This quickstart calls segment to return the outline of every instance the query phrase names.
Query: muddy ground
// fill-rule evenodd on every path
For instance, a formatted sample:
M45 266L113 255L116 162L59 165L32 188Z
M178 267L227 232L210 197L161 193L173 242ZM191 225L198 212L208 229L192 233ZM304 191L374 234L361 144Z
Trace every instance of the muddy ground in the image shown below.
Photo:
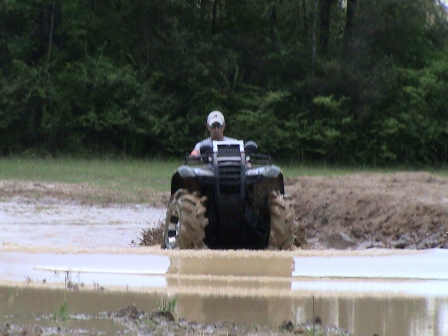
M448 248L448 179L427 173L402 173L376 174L365 173L334 177L312 177L290 178L286 180L286 192L292 197L299 229L295 243L296 248L309 249L357 249L380 248L407 249ZM174 321L168 316L162 316L138 311L137 307L126 307L118 312L111 312L110 317L130 326L139 335L165 334L170 335L220 334L237 335L278 335L286 333L307 334L306 328L285 322L280 329L272 330L251 326L236 326L231 323L219 322L212 325L199 325L184 321ZM47 198L55 202L71 200L80 204L116 203L123 199L132 199L132 195L121 195L84 184L77 185L18 181L0 181L0 200L25 200L31 202L36 199ZM21 334L36 335L45 334L45 329L34 330L32 326L0 326L0 335L17 335ZM156 207L165 207L169 198L169 192L145 194L148 203ZM159 232L152 231L148 242L157 241ZM327 335L343 335L342 331L328 329ZM141 199L141 194L134 199ZM137 242L142 237L136 237ZM66 333L73 334L73 330Z

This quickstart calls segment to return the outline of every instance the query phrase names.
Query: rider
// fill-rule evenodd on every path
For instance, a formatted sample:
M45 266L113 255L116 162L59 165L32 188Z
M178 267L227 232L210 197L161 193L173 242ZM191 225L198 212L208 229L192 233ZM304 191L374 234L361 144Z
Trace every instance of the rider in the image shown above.
M210 112L207 118L206 127L210 134L210 137L203 140L197 143L194 148L190 155L195 156L200 155L200 150L201 146L206 145L212 146L212 141L215 140L221 141L224 140L237 140L233 138L227 137L223 135L225 127L225 120L223 114L219 111L215 110L215 111Z

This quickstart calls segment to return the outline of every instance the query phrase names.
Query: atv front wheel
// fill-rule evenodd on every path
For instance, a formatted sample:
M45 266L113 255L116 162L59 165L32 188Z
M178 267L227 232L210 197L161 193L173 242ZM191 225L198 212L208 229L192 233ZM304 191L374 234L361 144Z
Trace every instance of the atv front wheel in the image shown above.
M190 193L184 189L179 189L172 197L168 207L163 233L163 237L162 248L173 249L173 248L188 249L198 249L206 247L204 243L205 233L205 228L208 223L208 219L204 217L206 210L205 205L206 197L200 198L197 193Z
M291 250L294 240L294 235L297 230L298 226L295 220L295 214L290 198L278 192L272 192L269 196L270 226L269 249L282 250Z

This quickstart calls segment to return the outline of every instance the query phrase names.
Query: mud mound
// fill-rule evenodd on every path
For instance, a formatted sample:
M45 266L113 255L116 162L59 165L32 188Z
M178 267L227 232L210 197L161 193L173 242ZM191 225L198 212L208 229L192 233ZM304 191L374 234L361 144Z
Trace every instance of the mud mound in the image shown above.
M336 177L305 177L287 180L287 190L292 196L299 225L304 229L309 248L359 249L372 247L421 249L439 247L448 248L448 180L428 173L409 173L401 172L392 174L373 174L365 173Z

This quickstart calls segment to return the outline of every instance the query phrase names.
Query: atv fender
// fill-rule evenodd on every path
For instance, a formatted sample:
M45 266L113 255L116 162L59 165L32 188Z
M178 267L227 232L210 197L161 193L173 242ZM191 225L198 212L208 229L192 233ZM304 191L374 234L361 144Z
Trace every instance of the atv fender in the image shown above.
M263 176L264 179L271 180L271 181L276 180L277 188L276 190L280 191L281 194L284 194L284 183L283 174L281 170L278 166L274 165L269 165L271 166L265 166L248 169L247 173L246 171L246 176Z
M193 167L186 165L181 165L176 171L172 178L171 183L171 195L174 195L177 190L182 189L187 189L191 191L191 184L194 178L199 176L200 177L213 176L213 174L210 170L197 167Z
M175 194L177 190L185 188L185 184L184 179L194 177L194 174L191 167L185 165L178 167L175 173L173 174L171 182L171 195Z
M266 167L264 174L265 177L270 178L278 178L280 174L281 176L282 174L281 169L277 166L274 165Z

